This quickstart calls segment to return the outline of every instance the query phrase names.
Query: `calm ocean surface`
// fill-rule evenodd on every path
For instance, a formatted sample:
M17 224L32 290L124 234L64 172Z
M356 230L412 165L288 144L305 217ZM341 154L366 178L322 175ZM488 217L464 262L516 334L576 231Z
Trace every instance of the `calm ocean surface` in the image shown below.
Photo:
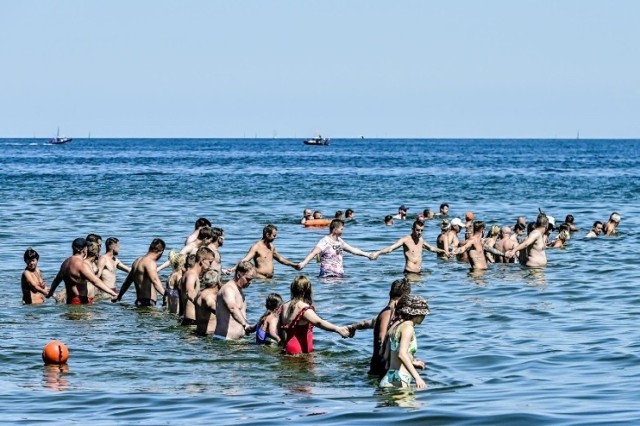
M299 140L77 139L65 146L51 146L42 140L2 139L0 143L0 251L4 264L0 276L3 288L0 360L0 421L15 423L47 423L208 424L348 423L495 424L637 424L640 420L640 291L640 233L640 140L333 140L329 147L307 147ZM221 250L225 268L240 260L268 222L279 226L278 252L299 262L328 230L302 228L298 223L304 207L322 210L326 216L353 207L357 220L346 225L344 239L365 251L383 248L410 232L411 220L385 228L381 219L406 203L412 217L426 207L436 210L441 202L449 202L452 218L470 210L489 224L512 225L520 214L532 221L540 208L560 222L571 213L582 231L573 236L566 249L548 250L549 266L541 271L526 270L517 265L493 265L481 278L468 275L468 265L425 254L423 279L412 290L428 298L433 313L416 330L428 390L420 392L381 391L367 374L372 339L370 330L361 331L352 339L315 329L316 352L306 357L286 357L275 348L256 347L250 339L232 343L198 337L178 326L176 318L160 310L133 308L133 287L119 304L102 302L89 307L70 307L49 301L43 306L22 306L20 286L23 250L32 245L40 254L40 266L48 285L69 253L72 239L92 232L121 239L121 259L126 263L145 253L151 239L161 236L170 248L180 249L196 218L203 215L225 230L225 244ZM390 282L402 276L404 260L400 249L373 262L361 257L345 255L346 278L339 283L317 280L318 266L314 261L302 272L312 277L317 313L334 323L345 324L373 316L386 304ZM254 322L263 313L265 295L276 290L287 299L289 285L298 271L276 263L276 276L269 282L254 281L246 292L249 318ZM72 353L66 369L43 366L40 353L50 339L64 340ZM584 239L594 220L605 221L614 209L623 215L617 238ZM425 237L433 245L439 230L437 222L428 222Z

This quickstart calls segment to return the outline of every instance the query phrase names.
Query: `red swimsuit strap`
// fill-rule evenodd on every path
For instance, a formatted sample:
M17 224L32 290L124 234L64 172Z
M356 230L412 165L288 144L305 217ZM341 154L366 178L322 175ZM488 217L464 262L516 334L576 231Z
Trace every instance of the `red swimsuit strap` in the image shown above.
M315 311L315 307L310 305L303 308L300 311L296 316L289 324L283 325L282 324L282 328L287 329L297 327L298 323L304 314L308 309Z

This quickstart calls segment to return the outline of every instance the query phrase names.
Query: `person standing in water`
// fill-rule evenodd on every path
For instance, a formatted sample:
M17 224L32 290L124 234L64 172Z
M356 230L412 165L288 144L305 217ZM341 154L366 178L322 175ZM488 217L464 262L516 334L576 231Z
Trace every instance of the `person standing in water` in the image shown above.
M262 239L254 244L242 260L243 261L253 261L255 266L256 277L267 279L273 278L274 272L274 259L284 265L295 268L297 264L280 255L277 251L274 242L277 236L278 229L275 225L270 224L264 227Z
M372 261L372 254L351 246L345 242L342 238L344 227L344 222L339 219L333 219L330 224L329 231L329 235L321 239L302 262L297 265L295 269L302 270L309 262L309 261L320 254L320 277L326 278L331 277L340 278L344 277L343 256L343 251L360 256L367 257Z
M546 266L547 260L545 250L544 235L548 225L548 221L547 217L544 213L540 213L537 217L534 228L529 234L524 241L505 253L505 256L509 258L515 256L516 252L525 250L524 254L521 257L520 263L525 266L534 268Z
M21 280L22 298L23 304L41 304L45 302L45 298L49 291L44 280L41 272L38 267L39 255L35 250L29 247L25 252L23 257L26 267L22 274Z

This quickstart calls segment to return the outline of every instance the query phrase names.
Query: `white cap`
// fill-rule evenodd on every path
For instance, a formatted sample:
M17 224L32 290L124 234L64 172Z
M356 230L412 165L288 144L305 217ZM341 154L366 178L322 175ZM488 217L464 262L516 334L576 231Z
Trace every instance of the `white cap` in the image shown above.
M465 225L461 220L460 218L454 218L450 223L451 226L459 226L460 228L464 228L465 226Z

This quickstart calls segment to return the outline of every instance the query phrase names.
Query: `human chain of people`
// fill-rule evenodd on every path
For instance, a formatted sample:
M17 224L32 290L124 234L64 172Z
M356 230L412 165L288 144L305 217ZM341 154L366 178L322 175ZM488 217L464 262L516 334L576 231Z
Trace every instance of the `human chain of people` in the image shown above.
M198 335L228 340L241 339L254 332L258 344L279 344L288 355L313 352L313 327L337 333L344 338L354 337L356 330L373 328L373 351L369 373L379 377L381 386L404 387L414 385L419 389L427 386L416 370L424 368L424 362L415 358L417 347L415 329L429 312L427 301L423 297L411 294L411 283L421 274L424 249L441 258L467 262L472 271L486 271L492 263L518 263L529 268L541 268L547 264L546 249L563 247L573 234L578 232L573 215L567 215L564 222L557 226L553 217L540 211L534 221L527 222L525 216L517 217L514 227L494 225L488 227L471 212L465 213L465 220L448 217L449 205L443 202L437 214L426 208L412 223L411 233L380 250L368 252L350 245L343 238L346 222L355 220L354 210L338 211L328 225L328 234L319 240L302 261L296 263L279 254L274 243L279 231L273 223L264 227L262 236L235 266L223 270L220 250L224 243L224 231L205 218L198 218L181 251L170 251L167 262L157 265L166 250L166 243L160 238L153 239L145 255L138 257L129 267L119 260L120 242L115 236L107 238L103 255L101 235L92 234L74 239L71 245L72 255L63 261L49 288L38 266L39 253L30 246L24 253L25 268L21 280L23 304L42 304L48 297L72 305L90 305L99 298L120 302L133 283L136 296L135 305L139 307L155 307L160 296L165 310L179 316L183 326L193 328ZM375 317L345 326L336 325L322 318L315 310L311 280L303 275L296 276L290 286L290 298L287 302L276 292L266 297L264 314L255 322L249 322L244 291L254 279L271 279L274 275L274 261L301 271L314 259L319 260L319 278L344 278L343 254L347 252L373 261L401 247L404 253L404 278L392 283L387 304ZM595 221L586 238L616 235L622 216L614 211L606 222ZM439 221L441 231L434 246L422 239L426 221ZM384 217L384 226L393 226L394 221L408 220L408 208L401 204L396 215ZM323 219L321 212L305 208L301 222ZM116 284L117 269L126 272L127 276L118 290ZM172 271L164 285L158 272L170 266ZM62 282L65 288L55 293ZM226 275L231 276L225 283L222 278ZM464 240L458 236L464 230Z

